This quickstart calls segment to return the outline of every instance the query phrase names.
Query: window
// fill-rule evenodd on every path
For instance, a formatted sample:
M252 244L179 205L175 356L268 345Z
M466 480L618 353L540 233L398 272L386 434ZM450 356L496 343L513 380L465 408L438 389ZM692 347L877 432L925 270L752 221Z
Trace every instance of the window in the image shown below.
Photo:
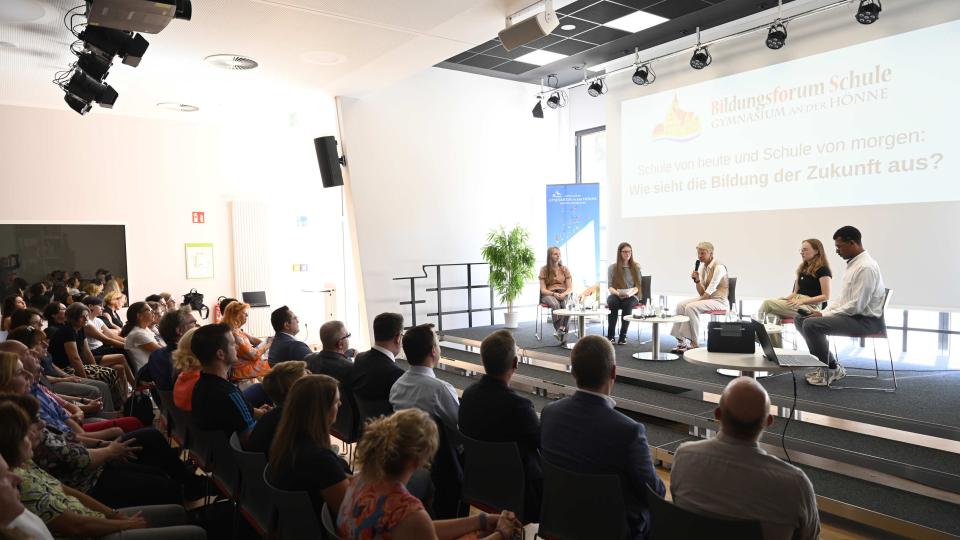
M605 269L608 263L607 259L611 255L607 255L608 205L607 161L605 127L602 126L576 132L575 163L576 169L575 173L576 183L599 183L600 222L599 226L600 230L599 235L600 257L599 266L600 270L600 279L605 280Z

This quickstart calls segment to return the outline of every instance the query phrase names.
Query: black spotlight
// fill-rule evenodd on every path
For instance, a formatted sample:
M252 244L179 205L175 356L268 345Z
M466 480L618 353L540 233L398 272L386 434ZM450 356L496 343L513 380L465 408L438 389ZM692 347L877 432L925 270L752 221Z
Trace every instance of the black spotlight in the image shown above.
M775 22L770 28L765 43L768 48L776 50L782 48L785 44L787 37L787 32L785 26L782 22Z
M607 88L605 84L604 79L600 78L591 83L588 88L588 94L593 97L597 97L606 93L607 92Z
M106 84L96 80L79 69L75 70L69 81L63 86L64 90L82 100L89 102L95 102L106 108L112 108L119 94L113 88Z
M192 9L191 0L176 0L176 4L175 19L190 20L192 16Z
M871 24L877 21L882 8L880 0L860 0L860 4L857 11L855 18L859 23L864 25Z
M656 79L656 75L649 63L638 67L632 76L632 81L636 84L642 86L652 84Z
M707 48L698 46L693 55L690 61L690 64L692 68L699 70L703 69L712 63L712 58Z
M532 112L534 118L544 118L544 116L541 99L539 96L537 103L533 109Z
M89 26L77 36L83 41L88 50L108 58L115 56L121 57L123 63L134 67L138 66L150 43L139 34L101 27Z
M547 104L549 108L553 109L562 108L563 104L560 92L553 92L547 100Z
M70 108L82 116L91 110L91 106L90 102L84 100L68 92L65 94L64 99Z
M103 81L112 65L111 59L88 51L85 51L79 55L77 66L85 73L98 81Z

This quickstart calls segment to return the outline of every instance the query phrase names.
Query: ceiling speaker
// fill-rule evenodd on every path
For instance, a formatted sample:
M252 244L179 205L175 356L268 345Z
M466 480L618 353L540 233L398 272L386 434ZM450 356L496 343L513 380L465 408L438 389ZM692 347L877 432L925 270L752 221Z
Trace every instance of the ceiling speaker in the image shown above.
M509 51L550 34L558 25L558 20L555 12L551 9L512 25L499 32L498 36L502 44L503 48Z

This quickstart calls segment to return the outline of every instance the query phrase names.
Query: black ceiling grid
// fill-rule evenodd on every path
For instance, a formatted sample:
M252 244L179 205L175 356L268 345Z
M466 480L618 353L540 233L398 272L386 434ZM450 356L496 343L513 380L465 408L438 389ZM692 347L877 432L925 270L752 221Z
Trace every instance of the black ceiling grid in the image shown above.
M522 82L537 84L549 74L557 74L561 86L573 83L583 78L583 73L573 68L585 65L597 65L629 54L636 48L643 50L695 33L695 28L708 29L777 6L776 0L578 0L557 10L559 25L551 34L512 51L506 51L495 38L436 64L440 67ZM636 11L642 11L669 19L664 23L634 34L603 25ZM542 66L516 61L520 57L537 49L567 55L561 60ZM576 28L562 31L561 26L573 24Z

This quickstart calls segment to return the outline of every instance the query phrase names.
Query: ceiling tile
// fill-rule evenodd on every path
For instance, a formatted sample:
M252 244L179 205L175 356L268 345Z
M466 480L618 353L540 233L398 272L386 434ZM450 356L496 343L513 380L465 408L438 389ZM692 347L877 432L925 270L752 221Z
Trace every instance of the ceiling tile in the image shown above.
M526 72L538 67L537 65L514 61L510 61L490 69L502 72L510 73L516 75Z
M569 55L573 55L584 51L593 48L594 44L587 43L573 39L567 39L565 40L544 48L544 50L561 54Z
M556 10L560 14L568 15L576 12L591 5L598 3L598 0L578 0L574 2Z
M488 69L494 66L504 63L504 59L486 55L484 54L479 54L470 58L460 62L461 65L466 65L481 68Z
M666 0L644 9L646 12L670 19L676 18L710 6L710 4L699 0Z
M556 43L562 40L563 37L550 34L527 44L527 46L535 48L545 48L545 47Z
M501 46L503 45L498 45L498 46L485 52L484 54L498 57L506 59L515 59L531 52L536 49L524 46L518 47L510 51L508 51Z
M668 2L682 3L682 0L611 0L615 3L627 6L639 10L647 10L647 8L653 5Z
M576 39L596 44L601 44L609 42L619 38L631 35L630 33L622 30L601 26L599 26L575 37L578 38Z
M552 35L567 37L572 37L575 35L597 27L597 24L574 17L564 17L559 19L559 25L552 33ZM573 24L575 28L571 30L562 30L563 25Z
M457 55L446 60L446 62L458 63L471 57L474 56L474 53L468 51L468 52L461 53Z
M609 2L604 1L577 12L576 17L600 24L619 18L635 11L635 9Z
M479 53L500 45L500 42L498 38L488 41L473 48L468 50L470 52Z

